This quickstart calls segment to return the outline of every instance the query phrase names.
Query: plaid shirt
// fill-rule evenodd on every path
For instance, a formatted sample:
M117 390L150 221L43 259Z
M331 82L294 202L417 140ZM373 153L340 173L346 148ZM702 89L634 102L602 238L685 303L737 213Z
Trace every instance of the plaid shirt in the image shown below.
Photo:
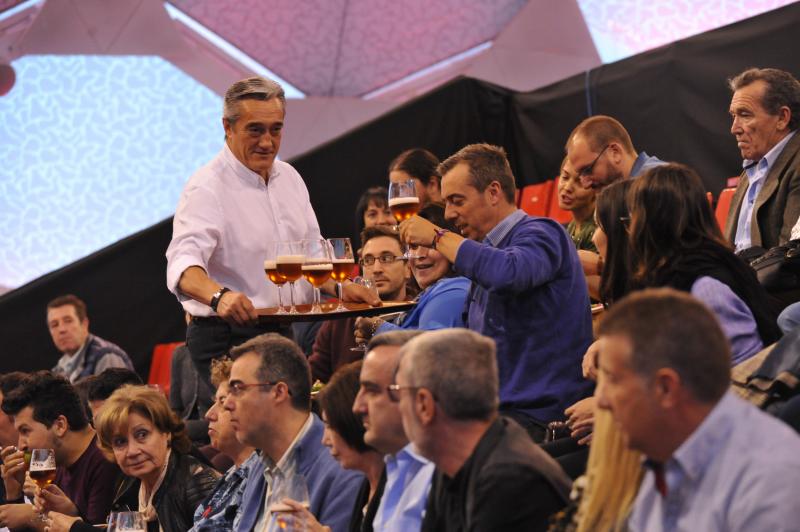
M218 483L206 499L196 510L194 516L194 525L189 532L212 532L233 531L233 524L241 503L242 497L246 484L249 468L260 460L258 453L254 451L240 467L232 466L226 474Z

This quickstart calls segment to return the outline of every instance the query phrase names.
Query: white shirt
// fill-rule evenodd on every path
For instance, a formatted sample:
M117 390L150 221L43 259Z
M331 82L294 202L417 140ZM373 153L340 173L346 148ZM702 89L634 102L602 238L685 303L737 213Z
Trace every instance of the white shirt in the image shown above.
M321 238L318 222L311 206L307 189L299 173L288 163L276 160L273 164L267 183L257 174L243 165L225 144L220 153L191 177L182 192L173 222L173 238L167 250L167 287L176 295L186 311L195 316L207 316L215 314L209 307L179 292L178 283L183 272L190 266L198 266L204 269L211 279L232 290L244 293L257 308L274 307L278 305L277 287L266 279L263 264L265 259L276 259L270 245L276 241ZM295 303L310 302L312 292L310 284L302 280L295 283ZM285 305L289 303L289 292L285 289L282 293Z

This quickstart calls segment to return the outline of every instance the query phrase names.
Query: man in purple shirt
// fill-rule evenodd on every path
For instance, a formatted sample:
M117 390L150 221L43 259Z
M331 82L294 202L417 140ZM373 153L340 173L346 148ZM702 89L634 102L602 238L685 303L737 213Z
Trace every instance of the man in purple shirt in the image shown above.
M23 451L34 449L54 449L57 468L54 484L46 487L36 499L38 505L44 509L80 517L88 523L104 523L110 510L114 494L114 487L120 472L117 466L106 459L96 444L95 431L88 422L80 399L72 386L64 377L55 375L49 371L40 371L30 375L27 380L4 399L2 408L5 413L14 417L14 423L19 433L19 452L7 454L4 449L4 480L9 500L27 508L29 515L19 517L27 519L35 518L33 507L23 502L22 486L24 482L25 468L22 459ZM15 527L5 522L11 528Z
M628 522L628 530L653 532L678 530L729 531L795 531L800 520L800 506L795 502L800 485L800 438L791 428L730 393L730 348L714 316L704 305L687 294L668 288L639 291L616 304L600 324L599 382L596 394L598 406L610 411L628 446L645 454L645 472Z
M542 441L548 421L562 419L568 406L591 393L592 385L583 379L580 369L582 357L591 341L592 333L588 293L574 244L562 226L552 219L528 216L515 205L515 181L503 148L486 144L468 145L441 164L442 192L446 202L445 218L454 222L461 235L445 230L418 216L401 224L401 235L405 243L435 248L452 263L456 272L473 281L465 310L467 327L496 341L500 389L500 412L520 422L536 440Z

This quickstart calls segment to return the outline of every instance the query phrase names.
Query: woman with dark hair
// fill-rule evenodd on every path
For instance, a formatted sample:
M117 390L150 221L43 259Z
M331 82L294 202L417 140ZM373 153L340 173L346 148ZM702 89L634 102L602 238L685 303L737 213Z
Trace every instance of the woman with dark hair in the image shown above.
M385 481L383 456L375 450L364 443L365 430L361 420L352 410L354 402L360 386L359 379L362 361L357 361L341 367L336 371L327 385L323 387L316 399L320 407L325 428L322 443L329 448L331 454L344 469L361 471L365 477L354 504L349 530L353 532L372 531L372 523L381 499ZM307 508L294 501L286 500L297 512L297 517L305 523L307 530L330 530L320 524Z
M405 182L412 178L415 182L415 188L421 207L433 203L442 204L441 189L441 177L437 169L440 161L430 151L420 148L413 148L405 151L398 155L390 164L388 169L390 182Z
M629 281L628 277L629 247L627 230L628 212L626 198L633 181L628 179L616 182L602 190L597 199L595 214L596 229L593 238L596 247L601 260L600 275L600 300L606 307L614 301L618 300L627 293Z
M452 327L464 327L463 314L464 305L469 292L471 282L466 278L456 274L450 262L437 250L422 246L409 246L409 252L412 257L409 261L413 276L422 290L418 296L416 306L402 320L402 325L397 325L379 318L359 318L356 322L356 343L367 342L373 335L397 329L418 329L433 330ZM429 204L421 209L417 214L438 226L453 232L458 232L457 228L444 217L444 208L438 204Z
M389 225L394 226L396 221L388 207L388 191L386 187L369 187L360 197L355 212L355 220L356 234L360 235L365 228L377 225Z
M718 228L700 178L691 168L675 163L653 168L635 180L628 194L628 203L630 210L630 239L632 256L631 277L632 287L637 288L668 286L688 292L703 302L714 312L731 344L732 364L738 364L780 338L781 334L770 306L767 293L759 283L752 269L735 255Z

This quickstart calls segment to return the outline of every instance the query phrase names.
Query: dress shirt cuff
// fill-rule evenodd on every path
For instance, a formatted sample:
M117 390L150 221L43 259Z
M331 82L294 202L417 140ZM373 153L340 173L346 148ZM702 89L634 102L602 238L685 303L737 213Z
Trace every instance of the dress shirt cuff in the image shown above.
M179 291L179 283L182 275L189 267L198 266L207 272L205 265L200 262L197 258L188 255L177 257L169 262L167 270L167 288L182 302L193 299Z

